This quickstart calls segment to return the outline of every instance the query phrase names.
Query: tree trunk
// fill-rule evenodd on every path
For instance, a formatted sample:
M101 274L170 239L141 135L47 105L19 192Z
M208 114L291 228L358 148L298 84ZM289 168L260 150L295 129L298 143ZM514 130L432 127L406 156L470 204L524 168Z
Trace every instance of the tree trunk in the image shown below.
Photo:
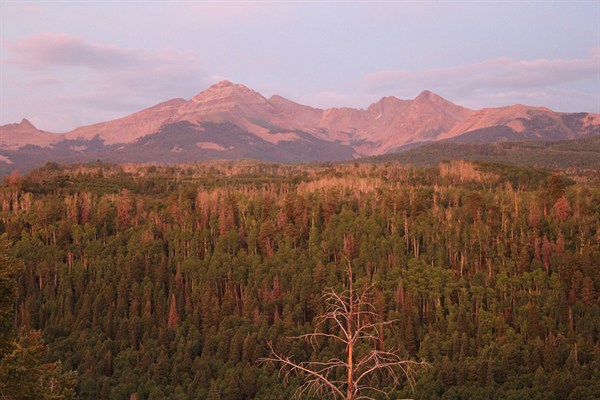
M353 369L353 325L354 313L353 280L352 270L349 262L348 270L349 268L349 312L347 320L348 341L347 348L347 361L348 365L347 374L347 393L346 400L352 400L354 396L353 395L354 390Z

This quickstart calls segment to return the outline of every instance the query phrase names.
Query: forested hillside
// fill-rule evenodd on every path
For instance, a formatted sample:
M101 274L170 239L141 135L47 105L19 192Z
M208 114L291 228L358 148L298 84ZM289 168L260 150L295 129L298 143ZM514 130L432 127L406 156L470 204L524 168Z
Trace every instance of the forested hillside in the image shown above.
M97 164L61 166L52 163L23 177L11 175L0 189L0 233L9 246L8 255L23 261L18 280L14 321L18 328L41 330L50 351L49 361L61 360L64 370L77 370L77 395L84 400L208 399L212 400L289 399L301 381L294 378L286 386L274 367L256 362L267 355L269 340L277 351L300 360L324 360L342 356L343 349L324 339L315 347L288 337L314 331L316 317L324 312L323 292L327 288L344 289L346 259L353 264L356 288L374 284L371 300L381 320L394 320L379 340L381 348L399 348L407 358L427 361L433 366L418 375L414 394L407 385L392 391L386 379L370 382L398 398L433 399L600 399L600 190L551 173L528 168L495 166L479 167L466 162L445 163L435 168L407 168L392 164L296 166L234 162L172 166L154 166Z
M400 162L420 166L432 166L446 160L472 160L501 163L552 169L565 169L586 171L598 181L598 170L600 170L600 136L592 136L581 139L558 141L523 141L488 143L472 143L450 140L427 144L400 152L366 158L360 161L369 163L378 162Z

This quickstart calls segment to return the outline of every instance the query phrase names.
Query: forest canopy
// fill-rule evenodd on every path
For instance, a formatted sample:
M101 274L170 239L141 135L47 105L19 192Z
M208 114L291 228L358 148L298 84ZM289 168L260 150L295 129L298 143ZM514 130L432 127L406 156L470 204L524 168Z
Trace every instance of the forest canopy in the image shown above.
M600 188L547 171L523 167L453 161L429 168L406 167L395 164L358 164L285 165L238 162L175 165L49 164L24 176L9 175L0 189L0 234L7 243L6 257L19 261L11 319L17 331L40 331L48 349L44 363L62 362L62 369L77 371L76 393L80 399L224 399L288 399L302 381L293 378L286 386L274 367L256 361L269 355L268 344L299 361L334 358L342 349L325 337L317 348L289 338L315 330L315 318L325 312L322 295L327 288L344 291L346 262L352 263L357 289L372 285L370 301L381 321L394 321L379 339L382 348L398 349L406 359L426 360L432 367L417 374L414 394L405 381L395 390L384 377L374 376L369 384L390 392L393 398L452 399L598 399L600 390ZM4 347L13 337L2 338Z

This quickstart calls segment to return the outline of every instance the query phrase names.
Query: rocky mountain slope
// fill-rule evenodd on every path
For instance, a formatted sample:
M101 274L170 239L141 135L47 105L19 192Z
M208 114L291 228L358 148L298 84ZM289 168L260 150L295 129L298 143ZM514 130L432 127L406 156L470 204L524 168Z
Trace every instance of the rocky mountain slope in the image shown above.
M488 143L506 140L549 140L572 139L600 134L600 115L584 113L558 113L546 108L521 105L475 110L459 106L429 91L424 91L410 101L387 96L365 109L341 108L321 109L299 104L279 96L266 97L243 85L221 81L188 100L173 99L118 119L81 127L60 135L39 130L26 120L0 127L0 167L4 170L19 168L25 170L49 161L82 161L100 159L110 161L151 162L170 162L215 159L253 158L282 162L293 162L348 159L389 153L418 144L442 140L475 143Z
M33 146L46 147L63 139L63 135L60 135L38 130L31 122L24 118L20 123L14 123L0 126L0 149L16 150L28 144Z

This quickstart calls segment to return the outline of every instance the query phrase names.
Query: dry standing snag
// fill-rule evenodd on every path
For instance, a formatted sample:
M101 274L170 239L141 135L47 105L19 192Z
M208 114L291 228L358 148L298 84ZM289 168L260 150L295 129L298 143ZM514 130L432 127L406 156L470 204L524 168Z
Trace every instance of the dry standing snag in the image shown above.
M295 393L295 399L304 395L311 396L330 396L336 399L350 400L373 399L372 394L379 393L388 397L387 393L371 384L371 378L377 375L384 376L388 386L397 387L404 378L413 389L418 368L427 368L429 363L405 359L398 349L381 350L377 348L384 327L393 324L395 320L381 321L369 299L370 285L360 293L354 292L352 268L348 261L347 271L349 279L348 289L340 293L331 288L327 290L323 296L326 306L326 312L317 318L317 326L323 327L327 322L333 326L328 332L314 332L293 338L304 339L314 347L318 347L318 339L322 338L340 342L345 349L343 358L334 358L324 361L311 361L297 362L290 357L276 352L271 343L268 344L272 356L259 360L280 365L280 371L286 382L293 373L304 378L304 382Z

